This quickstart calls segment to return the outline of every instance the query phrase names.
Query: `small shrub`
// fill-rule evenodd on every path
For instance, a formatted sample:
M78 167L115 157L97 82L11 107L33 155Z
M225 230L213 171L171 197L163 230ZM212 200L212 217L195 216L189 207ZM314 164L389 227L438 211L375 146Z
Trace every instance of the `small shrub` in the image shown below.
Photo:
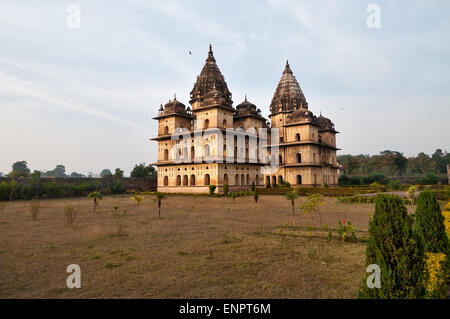
M233 200L237 200L235 199L238 197L238 193L236 192L232 192L231 196Z
M225 182L223 186L223 188L224 196L228 196L229 190L229 186L227 182Z
M254 200L257 204L259 197L259 196L257 192L254 192Z
M398 180L390 180L389 183L389 187L393 190L399 190L400 188L400 181Z
M31 216L33 220L36 220L39 214L40 210L40 202L37 200L33 199L30 203L29 209Z
M70 204L65 204L65 211L66 219L69 225L72 225L75 221L77 216L77 212L73 206L73 205L69 203Z
M409 187L407 191L407 196L410 201L411 201L411 205L412 205L415 199L415 194L417 190L417 186L412 185L412 186Z
M96 209L99 204L98 200L101 200L102 198L102 193L101 195L100 191L94 191L90 193L89 192L88 198L93 198L94 200L94 214L96 211Z
M345 220L341 220L343 221L339 221L339 226L337 232L340 237L342 241L355 241L357 238L356 231L355 227L350 223L352 222Z
M138 206L143 200L144 198L145 197L140 195L136 194L130 198L135 201L137 204Z
M216 185L209 185L209 194L211 197L214 193L216 188Z
M252 182L251 187L251 191L254 192L255 192L255 184L256 183Z
M110 192L113 194L122 194L126 192L126 189L124 185L123 184L122 180L118 179L115 179L111 184L109 187Z

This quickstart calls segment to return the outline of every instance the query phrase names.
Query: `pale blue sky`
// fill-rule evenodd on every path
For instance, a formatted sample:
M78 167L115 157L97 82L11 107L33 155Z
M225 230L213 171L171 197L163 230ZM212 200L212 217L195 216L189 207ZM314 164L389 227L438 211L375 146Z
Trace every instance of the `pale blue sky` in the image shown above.
M311 111L331 118L340 133L336 139L342 154L376 154L384 149L398 150L408 156L423 151L430 154L439 147L450 151L450 1L365 1L361 0L311 1L277 0L261 1L60 1L0 0L0 172L9 172L14 161L27 160L31 169L49 170L60 164L65 165L68 172L98 172L102 169L120 167L128 173L135 163L156 161L156 142L148 140L156 134L156 122L151 118L157 114L158 106L167 102L176 92L178 100L188 105L189 93L206 59L209 42L213 45L215 57L232 93L235 107L246 95L267 117L271 100L287 59L308 100ZM366 24L367 8L372 2L381 6L381 29L369 29ZM74 3L81 7L81 29L70 29L66 27L67 6Z

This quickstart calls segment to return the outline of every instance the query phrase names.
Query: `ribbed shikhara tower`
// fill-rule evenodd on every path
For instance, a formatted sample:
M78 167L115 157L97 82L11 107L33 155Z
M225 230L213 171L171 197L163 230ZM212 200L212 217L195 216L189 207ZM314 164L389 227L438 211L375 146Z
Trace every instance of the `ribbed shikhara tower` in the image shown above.
M250 147L258 135L250 133L250 129L259 134L259 128L271 129L269 123L262 115L259 108L245 98L243 102L233 108L232 95L218 66L210 46L207 58L190 94L191 110L175 98L159 108L159 114L154 119L158 121L158 136L151 140L158 141L158 160L155 164L158 168L158 192L208 192L208 185L216 185L221 192L224 183L228 183L230 190L236 189L249 188L252 183L261 187L287 181L292 185L333 184L337 183L336 146L334 125L326 117L315 117L308 109L308 105L301 89L290 68L287 64L270 105L272 127L279 129L280 138L279 145L279 169L269 175L263 175L260 168L266 164L261 163L259 151ZM232 141L227 141L225 137L228 130L242 129L246 134L235 132ZM172 138L174 133L183 135L176 139ZM268 154L273 162L278 159L273 155Z
M280 183L284 180L292 185L337 184L338 176L338 167L336 157L336 140L335 136L338 132L334 128L334 124L327 118L322 116L316 117L308 108L308 104L302 90L287 61L285 69L273 97L270 107L271 114L269 116L271 120L272 128L279 128L279 168L277 173L266 177L265 183Z
M241 128L245 131L249 128L259 129L268 126L267 120L260 115L261 111L252 103L245 101L234 108L231 94L223 76L216 63L211 46L210 46L207 59L198 77L190 94L191 109L175 99L160 107L158 116L153 119L158 120L158 137L151 139L158 142L158 160L155 164L158 168L158 191L165 192L208 192L208 185L216 185L221 192L224 182L228 183L230 190L236 190L249 188L253 182L258 186L263 186L264 178L261 172L262 163L251 161L251 157L258 154L249 154L249 142L252 134L236 134L231 143L226 140L226 130ZM181 129L186 131L178 141L171 138L173 133ZM176 161L180 158L187 158L189 163ZM208 133L217 129L222 134ZM226 160L227 152L231 158L231 162ZM182 151L178 152L174 151L177 147ZM200 134L202 138L195 138Z

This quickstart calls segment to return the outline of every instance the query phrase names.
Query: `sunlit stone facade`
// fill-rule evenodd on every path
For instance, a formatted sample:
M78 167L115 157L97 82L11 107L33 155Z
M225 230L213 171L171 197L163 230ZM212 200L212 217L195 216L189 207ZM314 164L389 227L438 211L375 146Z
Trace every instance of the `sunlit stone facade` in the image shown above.
M246 99L234 109L231 93L217 65L211 47L206 62L191 92L190 108L175 99L159 108L159 115L153 119L158 120L158 136L152 139L158 142L158 160L155 164L158 168L158 192L208 192L208 185L216 185L220 193L225 182L229 185L230 190L247 189L254 183L258 187L288 182L292 185L337 184L338 168L336 158L336 132L332 122L321 115L317 118L308 108L308 104L299 85L287 63L281 79L276 90L270 106L270 124L261 114L261 110ZM267 147L258 138L263 134L261 129L267 129ZM271 137L276 135L271 128L278 129L279 139L271 144ZM276 168L269 172L263 169L269 164ZM270 148L274 146L278 146L278 153Z

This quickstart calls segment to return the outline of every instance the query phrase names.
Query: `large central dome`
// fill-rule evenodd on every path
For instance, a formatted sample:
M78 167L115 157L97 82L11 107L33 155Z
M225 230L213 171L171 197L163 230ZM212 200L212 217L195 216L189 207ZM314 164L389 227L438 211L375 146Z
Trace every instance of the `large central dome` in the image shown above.
M210 94L207 93L213 92L215 97L220 97L224 102L227 106L231 107L232 104L231 95L223 76L216 63L213 53L211 45L210 46L208 56L205 64L200 74L197 78L197 80L190 94L191 96L191 104L197 101L202 102L200 103L207 102L204 98L208 99Z
M300 108L308 109L308 104L304 95L292 71L289 66L289 62L286 62L286 66L281 79L274 94L272 101L270 106L271 114L287 111L288 112L296 110Z

